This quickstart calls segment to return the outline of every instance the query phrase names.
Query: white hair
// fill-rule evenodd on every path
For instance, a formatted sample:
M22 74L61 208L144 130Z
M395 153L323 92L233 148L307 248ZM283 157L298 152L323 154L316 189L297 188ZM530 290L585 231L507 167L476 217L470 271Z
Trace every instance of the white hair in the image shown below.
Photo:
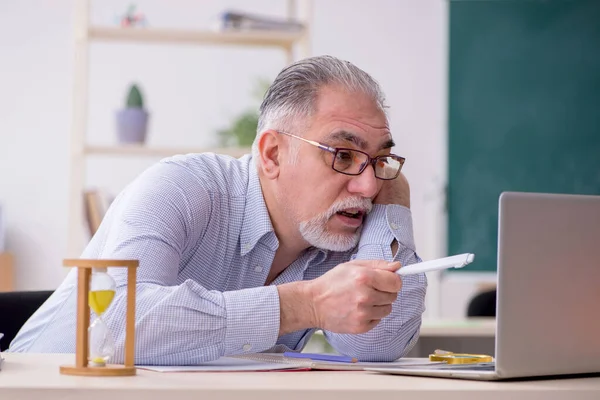
M303 59L288 66L280 72L266 93L259 109L259 117L256 137L252 146L252 155L258 166L258 143L263 133L268 129L285 131L301 136L307 127L308 119L314 114L319 90L324 86L337 85L351 92L358 92L371 96L378 106L385 112L385 97L378 83L368 74L351 63L334 57L325 55ZM291 163L295 162L299 143L291 143Z

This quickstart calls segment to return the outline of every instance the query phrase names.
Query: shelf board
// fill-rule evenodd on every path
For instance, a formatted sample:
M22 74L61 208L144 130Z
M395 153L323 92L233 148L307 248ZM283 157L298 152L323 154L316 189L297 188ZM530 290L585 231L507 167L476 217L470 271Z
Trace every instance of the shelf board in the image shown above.
M229 45L264 46L289 48L297 41L303 37L303 32L239 31L184 30L149 28L135 28L97 27L90 27L88 33L90 38L97 40L141 42L158 43L179 43Z
M196 153L211 152L228 155L235 157L240 157L251 152L251 148L228 147L220 148L181 148L159 147L147 147L144 145L126 145L104 146L91 146L89 145L84 148L84 154L93 155L112 155L135 156L153 156L168 157L174 155L181 154Z

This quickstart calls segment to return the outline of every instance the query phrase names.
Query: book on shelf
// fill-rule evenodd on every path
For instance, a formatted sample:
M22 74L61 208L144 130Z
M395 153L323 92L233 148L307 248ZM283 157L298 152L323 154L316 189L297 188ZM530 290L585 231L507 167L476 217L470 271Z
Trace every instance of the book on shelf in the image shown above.
M85 190L83 194L84 209L89 236L92 237L97 231L109 207L113 200L113 197L106 190L96 188Z
M11 254L4 252L0 252L0 292L5 292L14 290L14 275L13 258Z
M292 33L297 33L303 31L305 27L301 22L292 19L267 16L252 14L230 10L222 12L221 16L219 28L224 31L276 31Z

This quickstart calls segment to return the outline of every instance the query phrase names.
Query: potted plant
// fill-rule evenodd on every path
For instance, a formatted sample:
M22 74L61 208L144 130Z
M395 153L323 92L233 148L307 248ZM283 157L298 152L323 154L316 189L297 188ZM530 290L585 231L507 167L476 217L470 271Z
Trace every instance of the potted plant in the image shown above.
M133 84L130 89L126 99L126 107L117 112L117 129L118 139L120 143L129 144L144 144L146 137L149 114L144 108L143 97L138 86Z
M258 116L258 106L250 109L237 116L233 120L228 128L218 130L217 133L221 146L227 147L231 146L250 147L255 139L257 129L259 114ZM252 94L259 104L263 98L270 85L270 81L263 78L255 82L255 87Z

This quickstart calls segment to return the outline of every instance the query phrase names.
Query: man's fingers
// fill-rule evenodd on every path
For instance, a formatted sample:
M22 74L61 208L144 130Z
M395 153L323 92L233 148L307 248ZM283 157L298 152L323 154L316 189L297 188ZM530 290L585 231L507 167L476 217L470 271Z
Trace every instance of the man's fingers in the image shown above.
M381 306L377 306L373 307L373 311L372 313L373 319L380 320L384 318L389 315L392 311L392 305L383 305Z
M401 266L400 261L390 262L383 260L355 260L358 264L369 267L375 269L379 269L383 270L394 271L398 270Z
M367 326L368 326L366 330L363 331L366 332L367 332L376 327L381 321L380 319L374 319L369 322Z
M394 272L401 268L401 263L398 261L394 261L396 262L386 262L381 264L376 267L379 269L385 270L389 271Z
M397 292L374 291L372 295L372 305L375 306L391 305L397 298Z
M400 290L402 286L402 281L401 277L392 271L386 270L374 270L373 272L372 287L377 290L382 292L395 293L397 294Z

